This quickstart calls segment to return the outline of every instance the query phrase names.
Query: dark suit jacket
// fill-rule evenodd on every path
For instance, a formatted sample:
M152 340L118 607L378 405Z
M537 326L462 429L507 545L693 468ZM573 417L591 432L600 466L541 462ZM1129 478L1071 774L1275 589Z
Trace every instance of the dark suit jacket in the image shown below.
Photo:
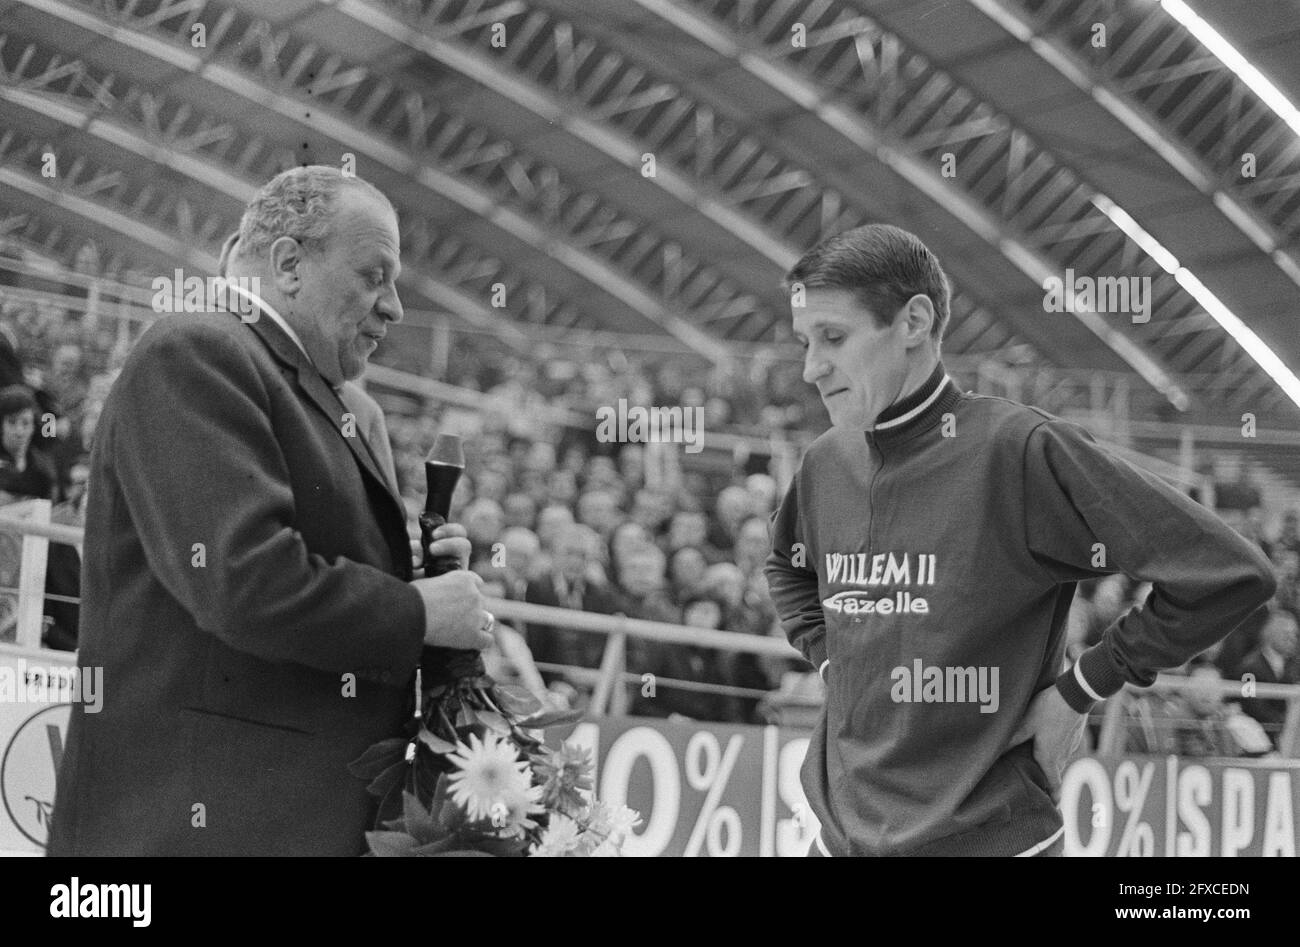
M607 637L599 634L529 622L525 631L525 638L535 661L591 668L599 667L608 641ZM585 582L580 598L580 610L609 615L626 609L622 600L611 588L595 583ZM561 600L556 588L556 575L550 571L526 584L525 602L553 607L570 608L573 603ZM556 676L553 672L543 672L548 680Z
M1285 718L1287 705L1285 700L1250 697L1239 700L1242 710L1261 724L1273 743L1277 746ZM1261 650L1255 649L1243 660L1235 676L1240 679L1247 673L1253 674L1255 683L1282 683L1289 684L1300 683L1300 668L1294 658L1286 662L1281 676L1276 675Z
M74 708L59 776L49 851L53 855L120 854L361 854L373 810L363 782L348 774L347 764L380 739L398 735L412 707L412 681L425 627L423 601L413 587L404 510L360 436L345 436L344 404L283 331L266 316L249 325L226 313L169 316L150 327L135 346L105 405L92 452L85 543L79 665L103 667L103 707L97 714Z

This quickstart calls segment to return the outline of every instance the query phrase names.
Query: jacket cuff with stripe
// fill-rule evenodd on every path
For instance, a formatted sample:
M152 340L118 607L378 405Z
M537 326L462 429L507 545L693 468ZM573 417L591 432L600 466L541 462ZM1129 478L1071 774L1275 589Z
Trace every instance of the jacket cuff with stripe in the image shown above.
M1077 712L1086 713L1098 702L1115 694L1124 686L1125 679L1120 670L1113 665L1102 646L1094 646L1083 653L1073 666L1060 675L1055 682L1058 689L1068 705Z

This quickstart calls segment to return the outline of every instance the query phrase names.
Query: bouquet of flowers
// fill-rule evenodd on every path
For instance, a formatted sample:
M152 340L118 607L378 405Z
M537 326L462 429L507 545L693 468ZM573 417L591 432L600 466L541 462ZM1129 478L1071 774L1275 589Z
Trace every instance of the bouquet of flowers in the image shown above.
M584 794L592 789L592 762L585 751L562 744L558 750L549 749L535 734L548 727L577 721L582 712L548 710L526 689L497 684L485 671L479 652L424 646L417 682L418 712L404 736L379 742L349 766L355 776L369 780L368 791L381 799L374 831L366 833L370 853L377 856L484 855L598 856L619 855L621 845L640 817L629 808L586 801ZM461 567L455 556L432 556L430 551L434 530L446 522L451 495L465 463L461 441L456 435L440 434L425 462L428 493L419 521L426 577Z
M593 787L590 752L565 743L552 750L535 735L544 728L577 721L582 712L548 710L524 688L498 684L484 673L477 652L450 652L451 659L422 662L421 712L410 724L406 736L379 742L351 765L352 774L370 781L368 791L381 799L375 830L366 834L372 856L470 855L576 857L620 855L623 842L641 817L626 806L611 806L585 796Z

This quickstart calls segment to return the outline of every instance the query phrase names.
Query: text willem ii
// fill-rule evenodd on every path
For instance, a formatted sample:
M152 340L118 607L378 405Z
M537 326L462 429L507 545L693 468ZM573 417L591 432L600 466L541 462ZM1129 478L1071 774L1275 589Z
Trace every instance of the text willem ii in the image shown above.
M879 554L857 553L829 553L825 555L827 583L858 586L897 585L931 586L935 584L936 570L936 555L926 553L902 553L888 552Z

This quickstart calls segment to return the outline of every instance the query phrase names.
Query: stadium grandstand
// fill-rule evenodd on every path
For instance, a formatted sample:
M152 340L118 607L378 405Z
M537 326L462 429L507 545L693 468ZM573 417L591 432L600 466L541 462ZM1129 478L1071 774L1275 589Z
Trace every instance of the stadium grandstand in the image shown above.
M1215 808L1194 854L1294 854L1298 835L1267 816L1300 742L1300 3L1279 0L430 0L0 0L0 509L0 661L70 665L78 645L82 540L97 421L140 335L186 306L186 278L217 276L225 244L259 187L292 166L327 165L368 180L392 200L400 225L402 322L392 325L359 383L381 408L412 541L426 497L424 460L439 433L462 437L466 461L448 519L464 526L497 623L486 669L554 708L586 711L574 737L597 751L598 784L621 758L619 796L643 814L629 854L804 855L813 841L796 794L767 798L766 781L790 786L826 696L822 677L788 644L764 574L772 518L807 449L831 424L792 330L788 271L819 239L870 223L892 223L919 236L944 263L953 293L941 357L959 389L1028 404L1085 427L1104 447L1207 507L1266 554L1279 584L1273 600L1217 645L1143 689L1127 687L1091 710L1082 760L1064 779L1065 854L1178 854L1154 788L1139 832L1098 830L1083 799L1122 794L1129 766L1160 758L1160 780L1197 763L1210 767ZM53 814L55 770L46 754L13 751L6 761L0 851L40 852ZM1077 658L1150 589L1118 573L1081 582L1069 612L1067 658ZM652 405L702 419L695 444L604 436L601 414ZM690 754L706 743L731 771L731 734L770 748L714 783L689 781ZM1245 759L1256 822L1235 827L1219 791ZM21 747L30 706L0 706L0 747ZM682 787L664 801L662 760L637 725L657 732Z

